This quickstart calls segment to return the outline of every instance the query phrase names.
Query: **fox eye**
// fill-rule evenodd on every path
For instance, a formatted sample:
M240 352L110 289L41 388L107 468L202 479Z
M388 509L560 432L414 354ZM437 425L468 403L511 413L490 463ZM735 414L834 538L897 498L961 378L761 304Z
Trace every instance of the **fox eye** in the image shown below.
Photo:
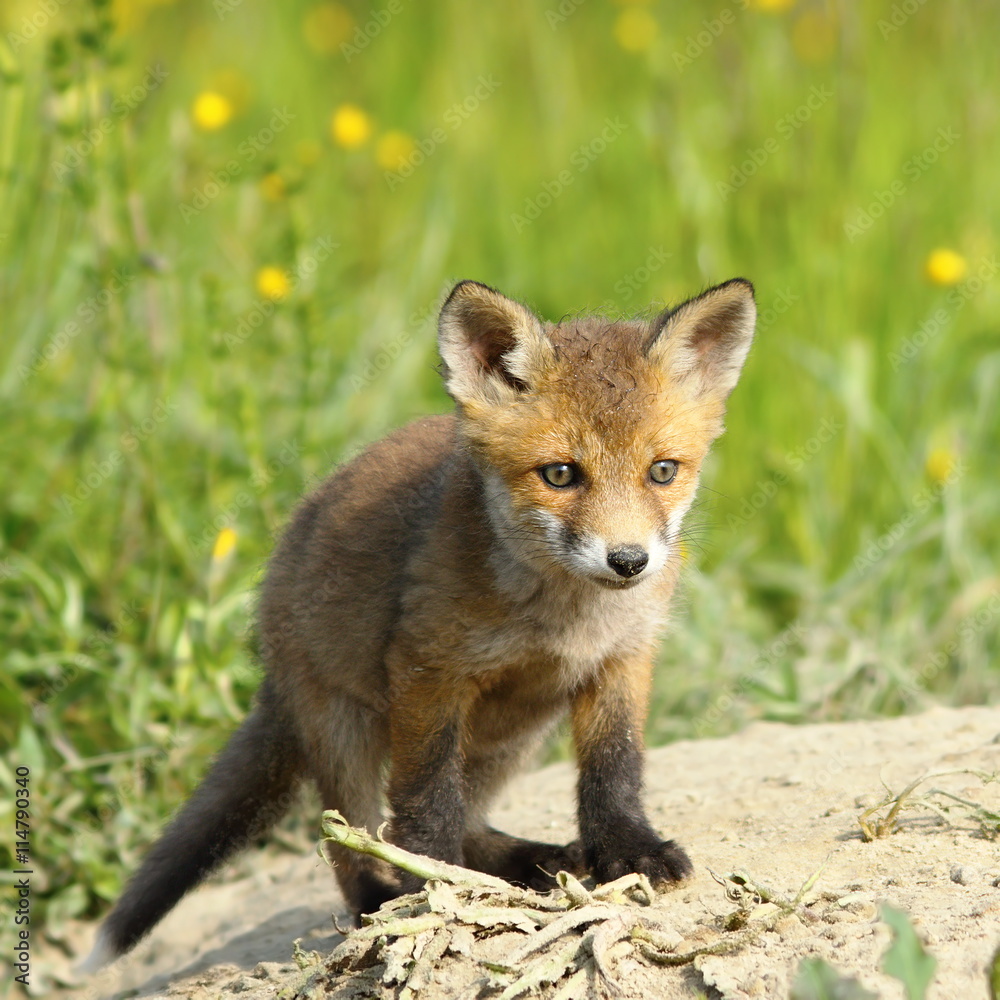
M539 475L549 485L556 488L564 488L575 484L580 478L577 466L566 463L552 463L538 469Z
M673 481L676 475L678 467L678 463L674 460L668 460L656 461L650 468L649 473L652 480L659 484L668 484Z

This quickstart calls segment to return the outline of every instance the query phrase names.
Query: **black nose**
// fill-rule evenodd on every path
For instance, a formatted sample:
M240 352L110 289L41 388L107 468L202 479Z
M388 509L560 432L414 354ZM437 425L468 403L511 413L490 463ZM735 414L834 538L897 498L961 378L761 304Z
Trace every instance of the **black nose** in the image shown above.
M629 545L620 547L609 552L607 556L607 561L610 567L620 576L628 578L636 575L644 569L648 562L648 553L639 546Z

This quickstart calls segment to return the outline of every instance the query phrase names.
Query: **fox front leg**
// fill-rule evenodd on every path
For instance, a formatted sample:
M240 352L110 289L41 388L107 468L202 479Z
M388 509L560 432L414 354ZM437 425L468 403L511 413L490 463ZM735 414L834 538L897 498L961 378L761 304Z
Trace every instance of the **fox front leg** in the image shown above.
M391 672L389 803L393 813L389 839L407 850L453 864L463 864L463 841L465 829L465 806L463 794L463 766L460 743L467 693L450 680L446 670L409 666ZM419 891L424 880L402 872L401 891L405 893Z
M678 881L692 874L692 864L681 847L671 840L664 841L649 823L641 803L643 760L643 729L652 670L651 658L647 656L605 662L602 671L576 694L572 708L573 729L579 764L578 820L585 861L599 883L609 882L633 871L647 875L655 885Z

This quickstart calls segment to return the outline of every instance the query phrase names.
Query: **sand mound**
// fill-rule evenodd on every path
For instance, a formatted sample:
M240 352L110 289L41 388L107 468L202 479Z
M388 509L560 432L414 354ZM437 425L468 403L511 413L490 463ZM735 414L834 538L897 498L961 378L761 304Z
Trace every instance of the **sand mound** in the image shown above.
M695 878L650 902L639 887L609 897L552 903L554 915L527 925L471 926L457 911L490 902L438 888L438 899L402 916L434 918L413 934L371 934L382 947L342 945L335 968L326 964L328 954L344 939L334 931L330 913L345 919L332 879L315 856L261 855L247 859L255 874L224 885L206 885L183 901L132 958L93 981L46 995L98 999L129 988L149 997L242 998L409 996L421 998L516 996L527 952L564 963L552 986L540 980L533 996L687 998L703 994L729 999L787 997L801 959L819 956L884 999L904 997L900 983L878 971L891 935L879 912L884 902L906 912L938 965L930 998L988 998L986 967L1000 942L1000 848L975 804L1000 813L1000 785L984 783L974 772L1000 772L1000 712L987 708L941 709L903 719L794 727L762 722L731 738L675 744L649 753L646 799L654 825L683 843L696 864ZM498 827L547 840L572 839L573 773L571 765L557 765L519 779L493 817ZM883 780L896 793L927 772L946 772L918 786L895 817L897 833L866 843L857 816L884 798ZM687 958L683 965L664 965L638 945L633 926L646 926L661 956ZM528 940L559 919L564 930L532 952ZM33 978L52 973L58 964L42 954ZM867 816L869 829L889 818L890 803ZM404 983L417 965L422 971L409 994ZM801 888L822 868L809 890L797 901ZM291 942L302 937L296 963Z

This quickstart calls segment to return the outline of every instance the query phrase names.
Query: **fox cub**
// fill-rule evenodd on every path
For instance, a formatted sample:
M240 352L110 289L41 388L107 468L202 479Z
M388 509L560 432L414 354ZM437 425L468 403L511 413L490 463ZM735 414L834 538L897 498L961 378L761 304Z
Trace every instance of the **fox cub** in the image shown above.
M392 812L388 839L412 851L538 887L560 868L590 874L600 883L636 870L660 885L682 879L693 870L685 851L653 830L642 808L643 734L655 646L680 569L679 537L709 445L723 430L724 407L750 348L756 313L751 283L734 278L651 320L615 321L591 316L552 324L485 285L466 280L455 287L439 315L439 347L454 414L421 419L377 443L332 476L302 503L271 560L259 605L259 644L267 672L254 709L143 863L100 931L91 968L130 950L202 877L277 821L303 778L316 782L324 806L373 831L382 823L384 799ZM490 827L487 809L506 780L568 710L578 758L578 841L564 846L519 839ZM334 847L335 874L356 915L419 886L419 880L380 861Z

